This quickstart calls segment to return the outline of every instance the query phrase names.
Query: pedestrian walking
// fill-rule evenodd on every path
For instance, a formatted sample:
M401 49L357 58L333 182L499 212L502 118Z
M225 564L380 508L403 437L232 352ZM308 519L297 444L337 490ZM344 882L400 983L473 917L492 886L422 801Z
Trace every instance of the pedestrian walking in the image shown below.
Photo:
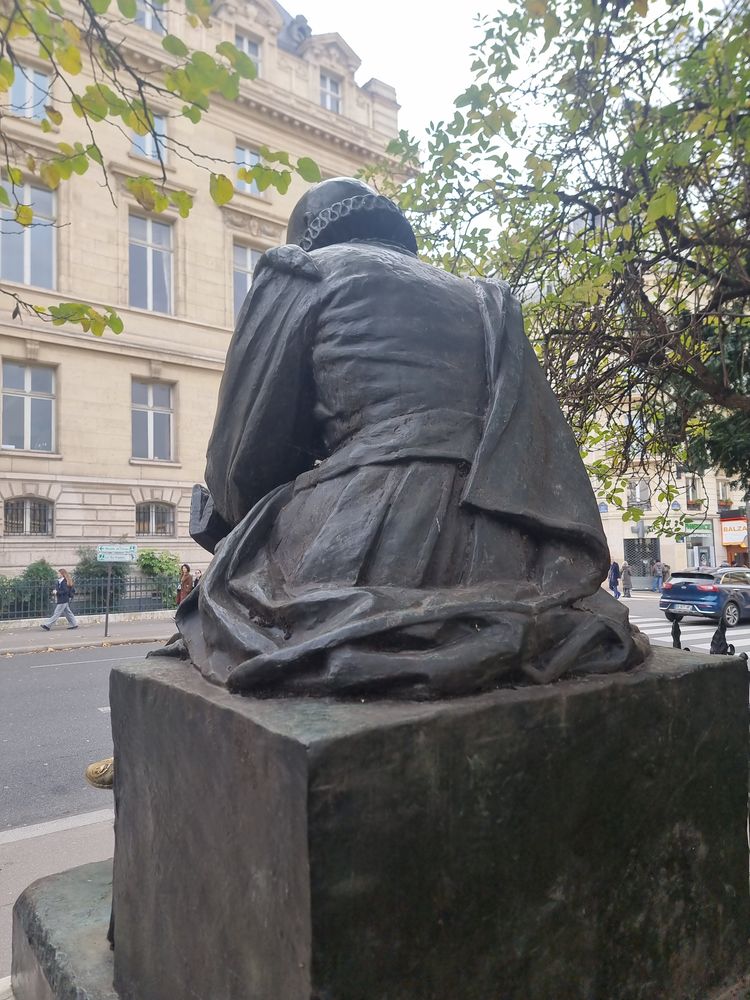
M60 569L56 587L53 593L56 599L55 609L51 617L45 622L40 625L42 629L49 631L51 627L63 614L68 622L68 629L78 629L78 624L70 606L75 594L75 589L71 575L64 569Z
M182 564L180 578L177 591L177 604L179 605L183 600L189 596L193 586L193 579L191 573L189 564Z
M662 590L664 584L668 582L671 576L671 566L666 563L662 563Z
M621 575L623 594L625 598L631 598L632 579L631 570L627 561L624 561L621 568Z
M615 598L619 599L621 595L618 586L621 575L619 564L615 561L613 561L610 568L608 582L609 588Z
M662 577L663 567L660 559L653 562L652 573L652 592L662 592Z
M201 581L202 573L201 569L197 569L194 574L193 579L192 589L195 589Z

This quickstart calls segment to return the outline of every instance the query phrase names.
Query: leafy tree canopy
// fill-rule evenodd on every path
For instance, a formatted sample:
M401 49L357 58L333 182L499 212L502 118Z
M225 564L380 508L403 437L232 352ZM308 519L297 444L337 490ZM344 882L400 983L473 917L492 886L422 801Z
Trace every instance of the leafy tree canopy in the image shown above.
M146 211L159 214L170 208L187 218L193 205L193 194L166 183L165 154L204 166L209 194L219 206L229 202L234 194L234 166L212 155L205 155L159 130L156 116L180 117L197 126L216 101L236 101L242 88L257 75L253 60L229 41L221 41L209 52L189 44L204 39L212 8L210 0L187 0L169 6L171 33L164 26L165 0L13 0L0 12L0 99L8 102L10 110L0 113L0 147L5 183L0 188L0 209L22 226L35 225L33 207L23 201L23 180L34 176L51 189L94 168L115 199L106 167L107 138L113 131L151 137L161 177L135 173L125 181L129 192ZM320 179L318 167L308 156L293 160L286 152L261 148L261 162L236 170L238 180L256 184L261 191L273 186L284 194L295 171L309 182ZM34 71L28 57L41 66L54 88L54 98L35 111L42 132L50 136L49 153L40 154L39 143L30 143L13 124L13 94L25 80L27 95L34 90ZM97 335L123 330L122 320L113 309L99 310L86 303L68 302L49 307L33 305L7 289L0 290L16 299L15 317L26 308L56 324L75 323ZM162 52L162 68L157 69L139 53L139 29L132 26L147 18L158 30ZM74 119L82 121L85 142L74 139L81 132Z
M423 252L446 268L462 273L502 277L525 302L528 334L608 500L623 501L625 469L639 463L660 474L665 512L674 493L674 463L717 463L750 489L750 8L745 0L734 0L708 9L698 0L509 0L500 14L482 21L471 86L457 99L453 120L430 125L424 148L403 132L391 149L412 172L406 182L392 180L393 189L417 228Z

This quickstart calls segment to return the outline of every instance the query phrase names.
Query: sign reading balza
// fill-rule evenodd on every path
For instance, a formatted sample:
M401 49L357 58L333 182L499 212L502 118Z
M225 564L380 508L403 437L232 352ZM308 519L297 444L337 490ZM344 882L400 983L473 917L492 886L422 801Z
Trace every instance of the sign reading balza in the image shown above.
M134 544L101 544L97 546L97 561L102 562L134 562L137 557L138 547Z

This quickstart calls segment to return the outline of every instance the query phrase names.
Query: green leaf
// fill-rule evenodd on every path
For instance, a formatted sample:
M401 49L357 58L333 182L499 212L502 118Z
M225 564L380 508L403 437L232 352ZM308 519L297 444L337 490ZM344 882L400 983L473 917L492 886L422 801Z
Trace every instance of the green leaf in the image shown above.
M122 333L124 326L123 320L121 318L117 313L111 312L107 318L107 323L111 330L116 334Z
M30 226L33 220L33 211L30 205L19 204L16 206L15 217L17 222L23 226Z
M107 12L110 6L111 0L90 0L92 8L96 14L101 15Z
M48 117L53 124L60 126L63 120L63 117L61 112L50 105L45 106L45 111Z
M197 125L200 121L202 116L201 110L195 105L190 106L185 104L182 109L182 114L192 122Z
M176 191L170 193L169 198L170 203L177 208L179 213L182 218L188 218L193 205L193 197L184 191Z
M231 180L225 174L216 174L212 173L210 179L210 194L214 202L220 206L226 204L232 199L234 192L234 186Z
M7 169L8 176L13 185L20 186L23 182L23 175L21 170L17 167L9 166Z
M90 159L97 163L99 166L103 166L103 158L100 149L95 144L91 144L86 147L86 152Z
M308 157L303 157L297 160L297 171L304 180L310 183L314 183L320 181L321 175L320 169L315 161Z
M57 61L61 69L65 72L71 75L76 75L80 73L82 68L81 49L73 45L57 51Z
M166 34L162 40L162 46L167 53L177 57L184 57L188 55L189 49L181 39L172 34Z
M123 17L130 19L135 19L137 12L137 5L136 0L117 0L118 7Z
M39 170L39 175L44 184L53 191L59 186L61 178L61 174L59 166L53 162L49 162L42 165Z
M0 184L0 203L10 207L10 198L5 186Z

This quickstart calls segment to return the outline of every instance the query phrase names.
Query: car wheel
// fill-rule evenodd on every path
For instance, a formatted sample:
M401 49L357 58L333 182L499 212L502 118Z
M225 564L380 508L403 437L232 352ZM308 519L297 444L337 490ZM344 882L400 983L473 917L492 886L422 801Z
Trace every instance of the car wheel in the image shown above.
M724 620L727 626L731 628L736 626L740 623L741 614L739 606L733 601L728 601L724 608L723 615Z
M668 621L673 622L678 622L682 620L684 616L682 614L672 613L674 612L665 611L665 616Z

